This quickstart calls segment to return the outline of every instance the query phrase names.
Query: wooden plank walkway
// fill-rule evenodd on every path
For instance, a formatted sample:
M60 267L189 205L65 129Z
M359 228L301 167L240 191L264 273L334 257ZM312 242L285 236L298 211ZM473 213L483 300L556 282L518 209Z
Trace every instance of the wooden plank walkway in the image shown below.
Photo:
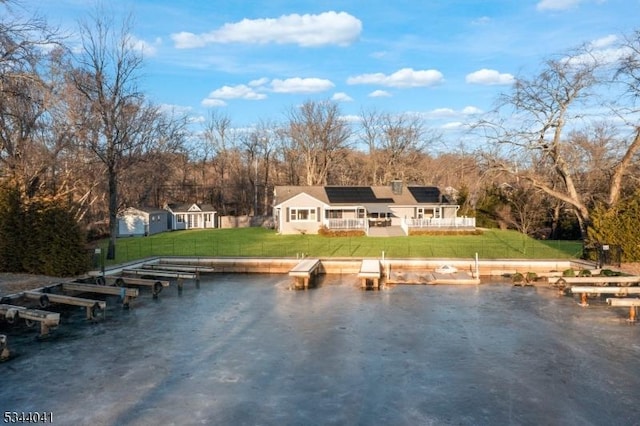
M371 283L372 288L376 289L380 289L380 280L382 273L381 265L379 260L375 259L363 259L361 265L360 270L358 276L361 280L361 287L364 289L368 288L368 284Z
M309 258L301 261L292 268L289 272L289 276L293 277L295 284L297 288L302 287L307 289L313 276L317 275L321 263L319 259Z

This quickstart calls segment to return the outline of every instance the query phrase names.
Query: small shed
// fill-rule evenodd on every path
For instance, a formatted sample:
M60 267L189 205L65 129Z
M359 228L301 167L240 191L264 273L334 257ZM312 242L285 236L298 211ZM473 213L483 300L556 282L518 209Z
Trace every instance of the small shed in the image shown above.
M172 230L201 229L216 228L216 212L213 206L209 204L200 204L196 203L186 204L175 204L169 203L164 206L169 215L169 228Z
M129 207L118 213L118 237L137 236L145 236L167 231L168 229L168 212L163 209L139 207L141 208Z

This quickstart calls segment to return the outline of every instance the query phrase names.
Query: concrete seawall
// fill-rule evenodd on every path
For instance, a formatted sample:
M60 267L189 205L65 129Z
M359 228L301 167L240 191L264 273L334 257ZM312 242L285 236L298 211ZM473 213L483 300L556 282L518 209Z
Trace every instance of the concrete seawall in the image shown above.
M530 272L540 273L556 271L563 271L570 268L581 269L587 267L578 261L566 260L516 260L508 259L486 260L478 260L477 265L475 259L442 259L427 258L423 259L381 259L384 270L413 272L414 271L432 271L444 265L450 265L462 272L474 273L477 267L480 276L499 276L513 274L517 272L523 273ZM216 273L262 273L283 274L287 273L298 263L303 259L296 258L224 258L194 257L157 257L126 264L126 267L135 267L135 265L151 262L205 266L215 268ZM322 265L320 272L326 274L357 274L363 258L321 258ZM104 272L108 274L119 273L124 268L120 266L109 268Z

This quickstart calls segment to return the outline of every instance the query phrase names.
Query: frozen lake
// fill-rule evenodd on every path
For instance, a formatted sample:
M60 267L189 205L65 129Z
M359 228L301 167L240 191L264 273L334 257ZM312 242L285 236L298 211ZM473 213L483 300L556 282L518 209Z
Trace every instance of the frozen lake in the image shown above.
M507 283L464 286L398 286L382 291L362 291L355 276L326 276L319 287L304 291L289 291L290 277L283 275L217 275L197 289L189 282L180 297L174 287L165 290L156 301L144 290L128 312L112 302L105 321L87 323L82 309L64 318L51 340L35 342L36 330L9 334L9 344L16 358L0 365L0 406L2 410L52 412L55 425L305 425L328 424L351 425L614 425L637 424L640 417L640 327L626 324L627 309L612 309L596 302L586 309L548 288L514 287Z

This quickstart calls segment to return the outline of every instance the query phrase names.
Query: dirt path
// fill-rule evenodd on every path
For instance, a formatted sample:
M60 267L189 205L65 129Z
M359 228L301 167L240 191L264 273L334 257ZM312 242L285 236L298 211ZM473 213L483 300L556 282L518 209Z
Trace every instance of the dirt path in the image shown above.
M42 275L23 274L13 273L0 273L0 297L26 290L32 290L43 286L60 282L65 282L70 280L73 278L67 278L53 277Z

